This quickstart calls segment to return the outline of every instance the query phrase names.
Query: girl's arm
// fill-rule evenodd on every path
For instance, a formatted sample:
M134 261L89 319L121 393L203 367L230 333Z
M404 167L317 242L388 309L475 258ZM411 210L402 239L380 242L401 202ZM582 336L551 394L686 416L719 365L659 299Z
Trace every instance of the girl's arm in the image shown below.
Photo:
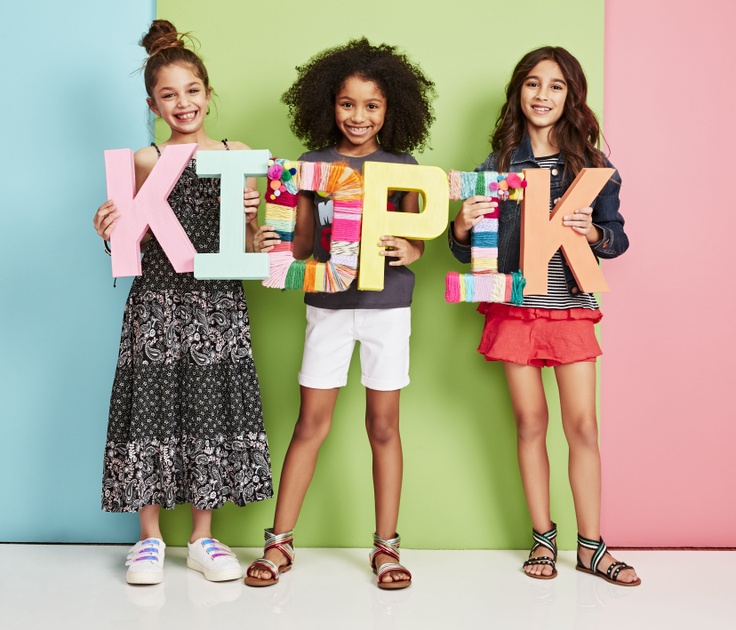
M619 211L620 205L619 197L621 185L621 177L616 169L613 175L593 202L591 220L596 232L597 240L588 239L593 253L600 258L614 258L624 253L629 247L628 237L624 231L624 219ZM615 168L610 163L606 160L608 167Z
M314 202L313 193L308 191L300 191L298 196L296 221L293 244L293 257L300 260L306 259L313 255L314 241Z

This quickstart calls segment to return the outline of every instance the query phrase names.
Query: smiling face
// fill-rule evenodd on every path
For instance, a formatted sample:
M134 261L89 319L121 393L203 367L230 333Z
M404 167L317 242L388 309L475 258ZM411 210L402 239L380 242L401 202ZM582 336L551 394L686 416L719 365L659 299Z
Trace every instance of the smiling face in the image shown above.
M192 70L188 65L171 64L161 68L158 72L156 83L152 91L152 98L147 99L149 106L154 113L162 118L171 129L173 135L190 135L195 134L202 129L210 99L210 93L205 87L203 82Z
M377 135L384 124L387 102L385 97L375 82L356 76L351 76L343 83L335 99L335 118L337 126L343 136L336 148L340 153L357 157L368 155L376 151L379 147Z
M521 109L527 121L527 128L531 136L536 132L545 131L549 132L563 115L567 92L567 84L558 64L550 60L543 60L533 67L525 79L521 89L520 98Z

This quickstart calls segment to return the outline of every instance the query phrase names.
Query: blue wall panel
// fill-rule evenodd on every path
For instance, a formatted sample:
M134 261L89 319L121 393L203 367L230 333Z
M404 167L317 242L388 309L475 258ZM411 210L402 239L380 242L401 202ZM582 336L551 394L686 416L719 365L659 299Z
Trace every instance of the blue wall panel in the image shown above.
M3 9L3 36L0 41L4 69L3 142L0 160L4 193L0 218L0 541L101 542L129 541L137 537L137 516L105 515L99 508L100 481L108 402L123 305L130 281L126 279L113 290L110 263L92 226L92 215L105 196L103 149L125 147L138 148L149 141L150 132L142 78L132 72L139 67L145 52L136 44L155 14L155 0L130 0L118 3L89 0L67 0L58 3L44 2L13 3Z

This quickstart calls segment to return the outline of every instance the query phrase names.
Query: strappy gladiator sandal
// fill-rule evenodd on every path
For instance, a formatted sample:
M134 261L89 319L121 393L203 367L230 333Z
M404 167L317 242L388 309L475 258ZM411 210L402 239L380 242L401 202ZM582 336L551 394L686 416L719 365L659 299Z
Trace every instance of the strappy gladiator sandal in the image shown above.
M399 558L400 537L397 533L394 539L384 540L374 533L373 538L374 547L369 555L369 561L374 573L377 575L377 584L379 588L388 590L405 588L411 585L412 575L404 566L399 563ZM398 581L385 582L381 580L386 574L395 571L399 571L407 574L409 579ZM395 559L395 562L388 562L376 567L375 562L375 558L380 554L385 554Z
M533 529L533 538L535 543L531 549L529 559L523 563L523 567L543 565L550 566L553 572L549 575L539 575L531 574L525 571L524 572L528 577L536 579L554 579L557 575L556 565L557 555L557 549L555 540L557 535L556 524L552 522L552 529L544 533L540 533ZM531 554L535 552L539 547L544 547L552 553L552 557L545 555L531 558Z
M244 582L246 585L254 587L263 587L272 585L277 583L281 573L289 571L292 567L295 555L293 547L293 530L282 534L275 535L272 528L264 530L265 543L264 548L264 556L249 565ZM287 563L279 567L273 562L265 558L265 554L271 549L276 549L282 553L287 559ZM270 572L271 578L260 578L250 575L253 569L264 570Z
M602 538L598 541L585 538L578 534L577 540L578 546L594 551L590 564L590 568L585 567L580 558L579 552L577 556L576 570L591 574L601 578L613 584L630 587L641 585L641 579L637 577L636 581L630 582L622 582L618 580L618 576L622 570L634 568L624 562L616 561L611 563L605 573L599 570L598 566L601 560L608 550Z

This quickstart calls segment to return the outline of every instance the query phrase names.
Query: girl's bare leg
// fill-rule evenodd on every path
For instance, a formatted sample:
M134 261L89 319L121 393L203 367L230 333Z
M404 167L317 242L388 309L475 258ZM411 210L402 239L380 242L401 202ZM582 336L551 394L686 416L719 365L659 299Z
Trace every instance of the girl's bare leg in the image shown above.
M396 534L403 474L403 457L399 426L399 408L400 390L380 391L366 388L366 427L372 451L374 492L376 519L376 534L386 540L394 538ZM409 575L400 571L392 571L383 577L384 582L409 580ZM393 558L385 554L378 554L375 559L376 568L387 562L395 562Z
M150 505L144 507L139 511L140 531L140 540L145 540L149 538L155 538L162 539L159 523L159 519L160 505Z
M281 534L294 529L307 491L315 471L319 450L330 430L339 388L327 389L314 389L302 386L300 412L285 459L279 485L273 530L275 534ZM278 566L286 565L287 559L279 550L271 549L264 556ZM269 579L272 575L267 571L255 567L248 570L248 575L262 579Z
M551 529L549 480L550 476L546 440L548 421L548 409L541 374L541 368L505 362L504 368L510 393L517 430L517 453L522 482L533 527L537 532L544 533ZM552 575L552 567L545 565L534 565L523 568L529 575ZM546 548L540 547L531 556L551 555Z
M564 431L569 447L569 476L575 507L578 531L581 536L597 541L601 537L600 524L601 500L601 467L598 443L598 429L596 411L596 363L591 361L570 364L554 367L559 390ZM618 581L626 583L636 581L637 575L633 569L625 569L619 574ZM578 548L579 557L583 564L588 568L594 551L583 548ZM602 558L599 566L604 571L615 559L607 552Z
M212 510L201 510L192 506L192 513L193 527L189 542L192 543L201 538L212 538L211 528L212 514Z

